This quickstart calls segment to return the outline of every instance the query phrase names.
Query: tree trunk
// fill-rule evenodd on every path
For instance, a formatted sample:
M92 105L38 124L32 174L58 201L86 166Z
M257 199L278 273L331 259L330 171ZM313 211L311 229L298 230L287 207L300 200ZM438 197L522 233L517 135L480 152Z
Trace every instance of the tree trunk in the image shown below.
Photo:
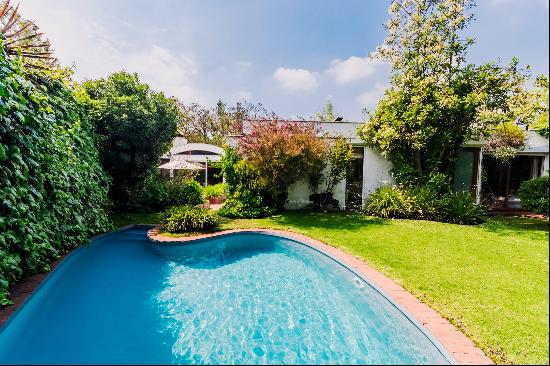
M418 172L422 175L422 168L421 155L419 150L415 150L416 168Z

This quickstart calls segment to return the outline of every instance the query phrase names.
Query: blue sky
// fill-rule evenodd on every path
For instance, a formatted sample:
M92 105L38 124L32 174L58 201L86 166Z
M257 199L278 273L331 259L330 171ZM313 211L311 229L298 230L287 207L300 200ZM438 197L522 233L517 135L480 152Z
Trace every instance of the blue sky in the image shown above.
M206 105L214 105L218 98L231 103L241 99L261 103L281 116L289 118L299 116L307 118L322 108L327 99L331 99L338 114L349 120L362 120L362 107L373 108L388 82L389 69L385 64L369 60L367 55L383 42L389 1L381 0L242 0L238 1L216 0L101 0L87 1L65 0L19 0L22 16L35 21L50 40L58 57L64 66L74 65L76 80L101 77L120 69L136 72L155 89L177 97L187 103L196 102ZM548 0L479 0L475 9L476 19L467 32L477 40L470 52L469 61L476 63L495 61L506 63L516 55L522 65L531 64L533 74L548 73L549 62L548 15Z

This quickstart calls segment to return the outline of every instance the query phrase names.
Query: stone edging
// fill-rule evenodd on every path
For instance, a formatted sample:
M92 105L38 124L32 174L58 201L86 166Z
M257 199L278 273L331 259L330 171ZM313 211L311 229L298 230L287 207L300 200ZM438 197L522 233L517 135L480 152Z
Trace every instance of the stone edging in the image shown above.
M417 322L425 327L453 357L458 364L469 365L493 364L492 360L468 338L447 320L442 317L439 313L429 307L392 280L368 265L364 261L327 244L304 235L284 230L260 229L237 229L188 237L180 237L176 238L163 236L158 228L153 228L147 232L148 239L155 242L185 242L243 232L254 232L270 234L285 237L299 241L341 262L354 271L359 273L384 292L393 302L407 311Z

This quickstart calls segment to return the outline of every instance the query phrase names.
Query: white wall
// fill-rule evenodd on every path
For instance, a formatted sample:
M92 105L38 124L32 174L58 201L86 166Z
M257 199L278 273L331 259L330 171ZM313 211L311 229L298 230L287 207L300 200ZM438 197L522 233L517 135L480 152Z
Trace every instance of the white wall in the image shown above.
M364 150L363 177L363 208L369 195L381 185L384 184L395 184L395 181L390 172L392 167L391 163L381 155L378 151L365 147Z
M313 202L308 199L312 192L307 181L307 177L305 177L301 180L289 187L287 201L284 207L291 210L306 208L305 207ZM339 201L339 204L341 209L345 208L345 193L346 183L344 178L335 187L333 191L333 198ZM323 193L326 189L326 182L323 180L320 185L318 191ZM329 171L328 165L323 172L323 176L327 175Z
M391 168L391 163L381 156L379 152L368 148L364 148L363 175L363 206L370 193L371 193L382 184L394 184L395 181L390 172ZM288 209L301 209L310 204L309 197L312 192L307 182L307 178L305 178L296 183L289 188L287 202L285 206ZM338 200L341 208L345 208L345 200L346 180L344 179L335 186L333 197ZM324 191L325 183L322 182L319 189L320 193ZM328 172L328 166L323 173L325 177Z

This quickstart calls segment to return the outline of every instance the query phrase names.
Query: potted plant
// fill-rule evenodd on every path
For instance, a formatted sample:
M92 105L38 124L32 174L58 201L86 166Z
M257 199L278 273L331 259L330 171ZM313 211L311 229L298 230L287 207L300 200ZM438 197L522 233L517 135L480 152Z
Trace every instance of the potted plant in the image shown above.
M205 194L206 198L210 204L220 204L224 202L225 198L225 187L224 183L218 183L220 184L210 185L206 187L205 188Z

